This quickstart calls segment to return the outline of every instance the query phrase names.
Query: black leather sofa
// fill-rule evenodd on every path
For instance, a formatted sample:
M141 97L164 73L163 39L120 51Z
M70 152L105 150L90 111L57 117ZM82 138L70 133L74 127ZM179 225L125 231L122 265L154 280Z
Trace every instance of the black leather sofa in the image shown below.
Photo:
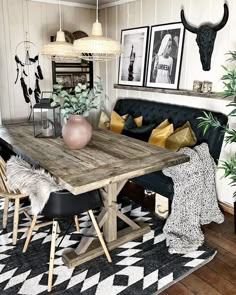
M114 110L120 115L130 114L134 117L143 116L143 125L148 125L153 123L160 124L163 120L167 119L174 124L174 128L177 128L181 126L187 121L189 121L194 132L197 138L197 145L207 141L210 152L216 163L217 163L220 153L223 141L224 134L218 129L211 128L204 136L202 130L198 126L199 120L196 118L203 116L203 109L199 109L191 107L182 106L145 100L129 98L119 98L114 106ZM147 189L149 189L166 197L171 201L174 195L174 191L172 179L164 175L161 171L157 171L131 180ZM228 121L228 117L224 114L216 112L211 112L222 124L226 125Z

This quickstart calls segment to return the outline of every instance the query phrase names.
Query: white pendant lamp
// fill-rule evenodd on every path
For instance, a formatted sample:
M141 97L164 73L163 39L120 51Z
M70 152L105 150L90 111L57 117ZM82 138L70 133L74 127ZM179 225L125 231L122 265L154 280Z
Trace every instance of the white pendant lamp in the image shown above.
M61 26L61 5L60 0L59 1L59 7L60 25L60 29L57 33L56 37L56 41L48 43L42 47L41 54L50 56L54 60L59 60L61 61L67 59L72 59L76 57L76 55L72 44L66 42L65 37L65 33L62 31Z
M121 46L119 42L103 36L102 28L101 24L98 20L98 0L97 0L96 15L96 21L93 25L92 30L92 35L89 37L85 37L74 41L74 48L76 52L77 56L85 60L92 61L98 61L100 62L110 60L118 57L121 53Z

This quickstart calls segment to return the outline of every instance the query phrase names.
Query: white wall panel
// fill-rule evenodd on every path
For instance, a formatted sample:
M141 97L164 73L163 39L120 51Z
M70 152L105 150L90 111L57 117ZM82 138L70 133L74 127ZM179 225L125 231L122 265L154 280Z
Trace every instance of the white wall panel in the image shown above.
M9 93L9 76L10 76L8 68L7 57L7 48L6 43L8 39L7 36L9 36L8 31L8 19L7 14L3 13L6 9L6 1L2 0L0 2L1 3L0 8L0 13L2 17L0 19L0 32L1 40L5 40L5 42L0 42L0 82L1 80L0 87L0 100L5 103L1 103L1 117L3 113L7 114L9 119L11 116L11 107Z
M141 0L137 0L133 2L127 4L129 16L128 17L128 27L138 27L140 25L142 12L142 2Z
M142 3L142 8L141 21L139 25L141 24L144 25L153 25L155 21L155 7L156 3L155 0L150 0L148 1L142 0L141 5Z
M15 85L14 83L16 75L16 66L14 58L16 45L26 38L25 34L28 30L30 41L36 44L38 50L32 52L32 54L40 52L42 45L50 42L50 36L54 36L59 29L59 10L57 4L50 4L42 2L36 2L24 0L0 0L0 34L1 39L0 46L0 103L2 119L6 121L21 120L26 120L29 114L29 106L25 102L20 85L20 81ZM95 9L80 8L62 5L62 11L63 29L73 32L79 30L86 31L89 35L91 32L92 24L95 20ZM51 60L44 56L40 56L40 64L43 70L44 80L40 82L41 90L45 91L52 90L52 83ZM30 69L31 74L29 78L25 78L27 85L34 89L35 78L33 68ZM19 47L18 53L24 61L24 47Z

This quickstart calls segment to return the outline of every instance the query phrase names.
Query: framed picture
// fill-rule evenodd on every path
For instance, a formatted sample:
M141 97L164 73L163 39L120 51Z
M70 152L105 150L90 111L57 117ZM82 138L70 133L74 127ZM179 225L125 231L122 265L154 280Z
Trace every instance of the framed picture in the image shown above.
M62 63L53 61L52 64L52 72L53 84L57 84L59 78L63 84L65 89L68 88L73 88L79 83L85 84L90 88L94 87L93 86L93 63L91 62L85 63L85 62L81 60L81 62L68 62Z
M86 73L80 73L76 74L73 74L73 86L75 87L78 83L85 84L88 80L87 81L87 77Z
M161 88L178 89L179 85L179 81L181 65L183 48L184 36L185 31L182 23L175 23L158 25L152 26L151 30L149 52L149 58L148 62L146 82L146 86L151 87Z
M148 37L149 27L141 27L137 28L127 29L121 31L121 41L123 52L120 58L119 69L118 84L126 85L139 86L143 86L144 82L145 66L147 45Z
M73 87L73 78L72 74L56 74L56 81L59 81L60 79L60 82L63 86L64 88Z

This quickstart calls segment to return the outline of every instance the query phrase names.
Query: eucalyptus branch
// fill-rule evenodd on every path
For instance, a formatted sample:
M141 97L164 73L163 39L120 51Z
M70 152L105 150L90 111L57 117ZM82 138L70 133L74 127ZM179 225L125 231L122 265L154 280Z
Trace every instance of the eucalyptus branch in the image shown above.
M85 117L89 117L89 112L93 109L97 109L101 99L103 89L101 81L98 76L99 81L94 82L94 88L90 89L84 84L78 83L74 90L70 89L69 91L63 90L63 86L59 83L59 84L54 85L54 92L52 96L53 101L50 105L60 104L61 108L61 112L64 118L65 122L66 122L71 114L76 114L81 115Z

